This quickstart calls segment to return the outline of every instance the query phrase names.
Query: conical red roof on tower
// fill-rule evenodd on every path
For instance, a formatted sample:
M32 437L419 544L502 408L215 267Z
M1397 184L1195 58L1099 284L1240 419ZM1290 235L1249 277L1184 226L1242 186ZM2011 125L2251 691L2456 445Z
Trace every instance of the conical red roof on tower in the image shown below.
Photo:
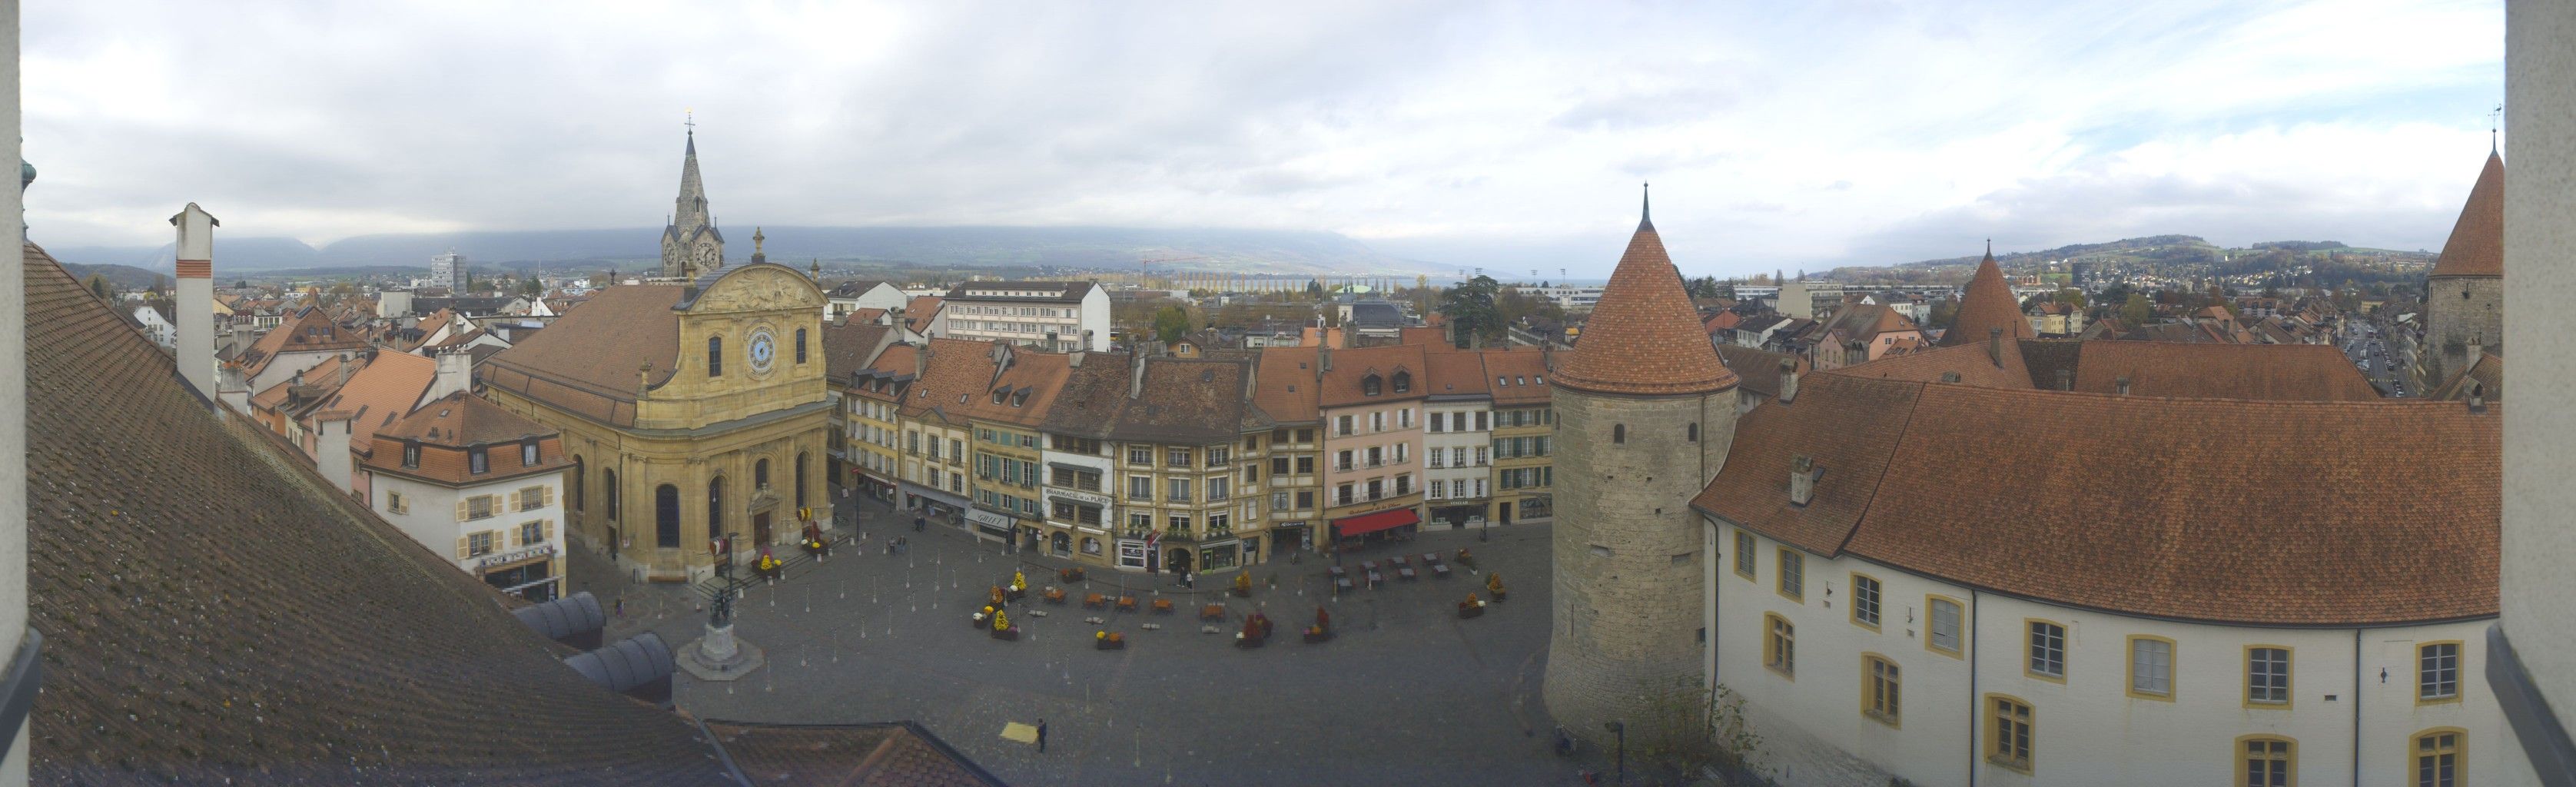
M1734 387L1738 379L1719 359L1647 212L1584 326L1570 359L1557 371L1557 386L1598 393L1663 396L1713 393Z
M2502 276L2502 248L2504 183L2505 171L2500 156L2491 152L2433 269L2429 276Z
M2003 338L2037 338L1992 255L1990 246L1965 289L1960 307L1951 326L1941 339L1941 347L1987 341L1993 328L2003 328Z

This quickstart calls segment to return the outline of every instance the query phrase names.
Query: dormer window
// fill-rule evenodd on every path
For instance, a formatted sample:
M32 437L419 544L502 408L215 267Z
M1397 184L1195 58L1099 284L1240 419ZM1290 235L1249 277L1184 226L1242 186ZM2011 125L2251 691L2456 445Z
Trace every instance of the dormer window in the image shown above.
M481 474L489 471L488 449L479 446L469 449L469 469L471 474Z
M1399 371L1392 378L1394 393L1408 393L1412 387L1412 378L1409 372Z
M1028 392L1024 390L1015 394L1012 398L1012 406L1017 407L1024 406L1029 396Z
M540 454L538 441L534 438L523 441L521 453L523 467L533 467L538 465Z
M992 392L992 401L996 404L1001 404L1004 400L1008 392L1008 388L998 389Z
M1361 383L1363 395L1368 396L1376 396L1382 393L1382 379L1373 373L1364 377Z
M419 468L422 447L415 441L407 440L403 445L402 466L406 468Z

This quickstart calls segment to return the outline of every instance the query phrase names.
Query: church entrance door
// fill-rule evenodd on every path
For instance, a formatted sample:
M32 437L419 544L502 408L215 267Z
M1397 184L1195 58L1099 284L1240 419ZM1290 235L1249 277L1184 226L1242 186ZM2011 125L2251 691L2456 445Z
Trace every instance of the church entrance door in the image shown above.
M767 511L753 514L754 543L760 545L768 545L772 543L772 535L770 515Z

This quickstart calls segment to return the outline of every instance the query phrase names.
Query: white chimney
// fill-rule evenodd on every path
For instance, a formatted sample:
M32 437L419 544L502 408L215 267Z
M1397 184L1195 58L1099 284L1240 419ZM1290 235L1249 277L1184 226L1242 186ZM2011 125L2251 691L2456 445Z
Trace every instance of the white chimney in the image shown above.
M351 451L353 413L335 410L317 414L315 418L316 443L315 450L316 471L327 481L344 492L354 493L356 488L353 473L353 459Z
M437 400L456 392L470 390L472 357L461 348L452 348L435 354L436 369L429 389L424 392L420 402L425 403Z
M171 217L170 222L177 227L177 245L175 311L177 334L175 355L181 376L210 402L217 397L214 345L213 286L211 262L212 229L220 223L194 203L189 203L181 212Z

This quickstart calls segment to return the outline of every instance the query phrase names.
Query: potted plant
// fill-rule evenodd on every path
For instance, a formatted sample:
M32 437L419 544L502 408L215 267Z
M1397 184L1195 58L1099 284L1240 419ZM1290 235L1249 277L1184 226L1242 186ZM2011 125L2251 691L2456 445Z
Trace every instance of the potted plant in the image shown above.
M1248 573L1241 573L1236 576L1232 583L1232 592L1234 596L1246 598L1250 597L1252 585Z
M993 613L992 622L992 637L1008 641L1014 641L1018 638L1019 630L1009 622L1006 611L997 610Z
M1095 634L1095 648L1102 650L1113 650L1122 649L1127 645L1122 633L1115 633L1098 630Z
M1007 591L1007 599L1012 600L1019 600L1025 596L1027 589L1027 585L1024 573L1016 570Z
M1471 591L1466 600L1457 603L1458 616L1463 619L1478 617L1484 614L1486 603Z
M1497 602L1507 599L1507 590L1498 573L1489 574L1486 584L1487 590Z
M782 577L784 563L773 555L765 546L761 551L755 563L757 575L768 581L773 583Z

